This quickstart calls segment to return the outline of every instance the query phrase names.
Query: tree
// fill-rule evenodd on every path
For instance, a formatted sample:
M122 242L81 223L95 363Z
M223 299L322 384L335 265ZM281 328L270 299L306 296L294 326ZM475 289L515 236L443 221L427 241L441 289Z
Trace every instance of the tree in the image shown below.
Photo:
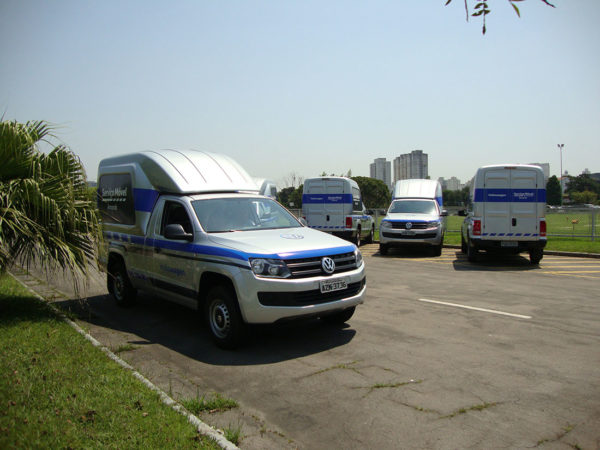
M583 204L595 204L598 198L598 194L587 190L582 192L570 192L570 198L574 203Z
M481 17L483 22L482 33L485 34L486 32L486 17L491 11L488 5L489 0L478 0L473 9L474 11L471 15L469 11L468 1L464 0L464 4L466 15L466 20L469 21L469 16L476 17ZM518 2L525 1L523 0L507 0L511 6L512 6L518 17L520 17L520 11L516 4ZM543 3L554 8L555 6L546 0L539 0ZM452 2L452 0L447 0L445 4L446 6Z
M303 188L303 184L302 184L292 192L289 197L289 203L291 208L298 209L302 208L302 200Z
M391 201L391 196L387 185L381 180L368 177L357 176L350 179L356 181L359 186L363 198L363 202L367 208L387 208Z
M21 123L14 121L0 121L0 225L0 272L6 271L17 259L27 265L37 260L47 269L53 266L76 273L87 273L88 264L94 260L99 236L98 216L94 201L90 199L84 169L78 157L62 144L54 145L56 138L52 133L53 128L44 121ZM43 153L40 149L41 143L54 147L48 154Z
M546 187L546 200L548 205L557 206L562 205L562 192L560 182L557 177L558 176L553 175L548 181Z
M280 204L281 203L284 207L289 207L289 198L295 189L293 186L289 186L280 190L277 195L277 198Z
M565 191L569 194L573 192L579 192L590 191L600 195L600 183L591 178L590 174L582 174L575 177L570 177L569 180L568 185Z

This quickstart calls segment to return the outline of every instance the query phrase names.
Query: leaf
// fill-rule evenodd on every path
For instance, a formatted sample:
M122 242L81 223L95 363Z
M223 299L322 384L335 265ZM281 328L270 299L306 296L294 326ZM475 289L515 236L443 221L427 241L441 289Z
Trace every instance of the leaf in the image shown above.
M447 0L447 2L445 4L446 7L449 3L451 3L452 0Z
M513 7L519 18L520 16L521 18L520 13L520 12L518 8L515 4L511 2L511 4Z
M472 14L472 17L476 17L482 15L484 12L484 10L481 10L477 12Z

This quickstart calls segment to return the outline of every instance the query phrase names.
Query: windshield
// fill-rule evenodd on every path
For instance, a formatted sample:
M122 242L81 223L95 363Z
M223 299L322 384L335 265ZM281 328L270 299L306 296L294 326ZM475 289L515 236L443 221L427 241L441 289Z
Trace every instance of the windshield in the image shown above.
M434 215L438 213L435 201L429 200L395 200L391 205L389 209L388 213L397 213L420 214Z
M193 208L203 229L209 233L214 233L236 231L258 230L301 227L301 225L295 217L275 201L268 198L244 197L218 198L192 201Z

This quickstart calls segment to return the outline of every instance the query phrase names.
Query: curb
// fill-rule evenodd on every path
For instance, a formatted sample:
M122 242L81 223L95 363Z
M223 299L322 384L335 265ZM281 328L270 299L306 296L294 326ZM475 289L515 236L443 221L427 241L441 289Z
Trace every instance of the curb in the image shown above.
M196 427L197 431L201 434L212 438L223 450L240 450L237 446L225 438L223 431L214 428L201 421L198 417L190 413L161 389L155 385L109 349L71 320L61 311L24 283L20 278L9 271L7 271L14 279L37 298L45 304L51 307L61 319L67 323L93 345L98 348L103 352L112 360L125 369L131 372L133 376L143 383L147 387L158 394L162 402L180 414L186 417L189 422Z

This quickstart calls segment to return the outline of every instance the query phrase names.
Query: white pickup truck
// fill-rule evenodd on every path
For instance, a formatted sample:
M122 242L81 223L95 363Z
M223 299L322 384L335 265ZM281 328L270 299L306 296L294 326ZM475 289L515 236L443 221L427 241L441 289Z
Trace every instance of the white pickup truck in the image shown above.
M107 270L107 287L119 305L132 303L138 289L152 291L172 301L203 311L213 339L222 348L233 348L240 344L247 324L270 323L304 316L318 316L329 322L346 322L353 314L356 306L363 302L366 290L366 278L362 255L355 245L338 238L306 227L276 201L258 194L257 185L242 167L224 155L195 151L162 150L141 152L101 160L98 172L98 204L101 213L104 237L100 258Z

